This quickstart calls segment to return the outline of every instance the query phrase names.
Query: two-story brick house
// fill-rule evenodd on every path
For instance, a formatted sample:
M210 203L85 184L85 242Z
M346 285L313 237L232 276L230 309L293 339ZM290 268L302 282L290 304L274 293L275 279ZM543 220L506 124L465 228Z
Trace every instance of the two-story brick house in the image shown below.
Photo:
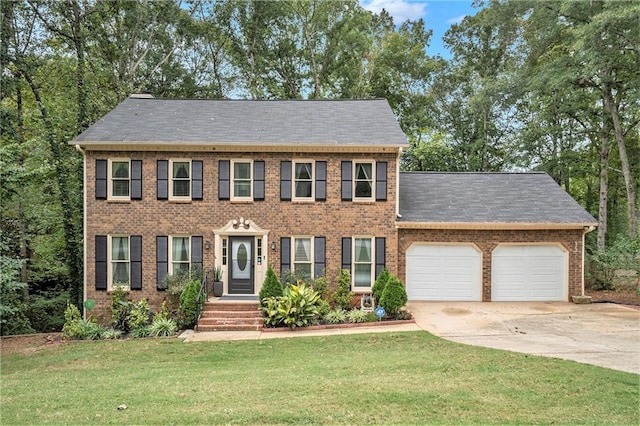
M158 307L165 294L163 277L196 264L205 268L222 267L225 295L257 295L269 264L277 271L292 270L316 277L326 269L331 277L342 267L351 270L355 293L369 293L377 274L384 266L405 281L410 297L417 300L500 300L492 290L493 253L507 243L506 264L513 264L513 254L529 259L541 247L540 259L556 256L555 293L545 293L541 299L568 300L569 295L582 294L583 231L596 222L546 175L495 175L488 181L478 174L415 174L398 172L400 155L407 142L386 100L282 101L198 100L165 100L143 95L130 97L72 141L83 153L85 180L85 299L95 299L98 311L107 310L113 285L123 285ZM504 188L533 191L537 195L516 200L496 197L483 206L483 192ZM518 211L508 207L503 220L490 220L515 201L525 203ZM536 290L524 292L513 300L535 298ZM475 204L465 206L464 197L476 196ZM446 210L452 207L466 213L457 216ZM549 199L555 215L545 214ZM464 188L474 188L471 193L456 193ZM507 288L505 301L515 293ZM484 215L473 214L473 209L485 211Z

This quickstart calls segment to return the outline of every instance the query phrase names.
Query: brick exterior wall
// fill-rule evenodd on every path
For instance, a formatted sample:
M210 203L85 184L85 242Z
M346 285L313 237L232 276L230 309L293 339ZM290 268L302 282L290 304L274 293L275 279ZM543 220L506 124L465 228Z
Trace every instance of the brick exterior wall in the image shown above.
M336 276L341 264L341 238L359 235L386 238L386 265L393 274L398 272L397 232L394 225L396 209L396 171L397 153L381 154L332 154L316 153L294 154L251 152L241 154L202 152L112 152L86 151L86 231L85 289L87 299L96 300L96 306L92 315L109 317L110 292L95 290L95 235L142 235L142 290L132 291L131 297L136 300L147 298L151 306L158 309L166 293L156 289L156 236L179 235L202 235L204 241L211 241L211 248L203 251L203 268L213 268L216 256L213 230L220 228L233 219L243 218L252 220L257 226L269 231L269 244L276 241L277 249L273 252L269 246L262 249L268 254L267 261L278 273L280 268L280 238L298 235L326 237L326 257L327 273L330 278ZM142 200L122 201L95 200L95 159L125 158L142 160ZM218 160L265 160L265 200L241 203L218 200ZM203 160L203 201L177 202L156 199L157 160L173 159ZM359 160L387 161L387 200L368 203L341 201L341 160ZM280 161L297 160L327 161L326 201L304 202L280 201ZM256 293L263 283L256 282Z
M501 243L558 243L568 252L568 293L565 297L568 301L572 295L582 295L583 283L583 245L582 230L466 230L444 229L434 230L400 229L398 235L399 240L398 249L398 272L401 279L406 282L406 251L413 243L420 242L443 243L474 243L482 252L482 301L491 301L491 283L492 251Z

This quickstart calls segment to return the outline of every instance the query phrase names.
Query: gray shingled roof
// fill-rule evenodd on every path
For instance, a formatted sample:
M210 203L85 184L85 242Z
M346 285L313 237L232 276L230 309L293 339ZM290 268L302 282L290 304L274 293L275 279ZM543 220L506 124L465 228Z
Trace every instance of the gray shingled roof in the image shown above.
M546 173L450 173L428 172L404 172L400 174L399 206L401 217L398 222L441 223L503 223L552 224L574 224L595 225L597 221L586 211Z
M383 146L402 146L407 144L406 137L400 128L387 101L383 99L361 100L283 100L274 101L153 99L128 98L74 139L71 143L89 146L93 143L195 143L279 145L313 144L326 145Z

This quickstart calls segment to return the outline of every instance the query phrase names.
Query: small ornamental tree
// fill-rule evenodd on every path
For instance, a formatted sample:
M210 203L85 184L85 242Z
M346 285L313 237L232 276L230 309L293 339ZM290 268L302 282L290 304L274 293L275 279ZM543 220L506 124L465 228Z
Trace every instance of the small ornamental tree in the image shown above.
M342 269L338 277L338 285L336 290L333 295L333 299L335 303L336 308L343 309L347 310L351 308L351 301L354 295L354 294L351 290L351 275L348 269Z
M272 297L276 298L283 295L283 287L273 269L271 265L269 265L266 274L262 287L259 293L259 298L261 307L265 307L265 299Z
M396 276L391 276L385 286L380 302L380 306L382 306L389 315L397 315L401 308L406 304L408 299L407 296L406 291L401 281Z
M376 304L379 305L386 284L390 278L390 274L386 266L380 273L377 278L372 288L372 291Z

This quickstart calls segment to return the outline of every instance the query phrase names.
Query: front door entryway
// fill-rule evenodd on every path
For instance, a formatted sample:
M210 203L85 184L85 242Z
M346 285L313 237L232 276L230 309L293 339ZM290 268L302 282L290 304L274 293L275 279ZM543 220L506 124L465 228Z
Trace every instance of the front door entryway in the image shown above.
M229 277L228 294L254 294L254 277L253 248L254 236L250 237L230 237L231 263L229 273Z

